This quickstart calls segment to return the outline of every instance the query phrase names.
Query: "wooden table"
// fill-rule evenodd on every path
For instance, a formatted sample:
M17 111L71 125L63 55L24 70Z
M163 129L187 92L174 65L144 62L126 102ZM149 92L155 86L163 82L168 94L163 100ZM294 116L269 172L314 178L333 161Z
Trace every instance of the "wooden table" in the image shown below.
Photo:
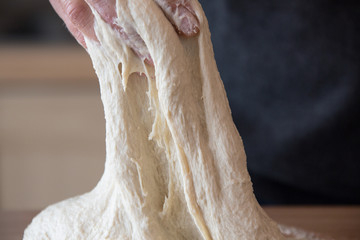
M304 207L300 206L292 207L284 207L264 207L265 211L275 220L280 223L301 228L310 231L322 233L326 235L331 236L335 239L344 240L353 240L360 239L360 206L332 206L326 207L310 206ZM22 235L25 228L31 221L31 220L39 211L0 211L0 240L17 240L22 239Z

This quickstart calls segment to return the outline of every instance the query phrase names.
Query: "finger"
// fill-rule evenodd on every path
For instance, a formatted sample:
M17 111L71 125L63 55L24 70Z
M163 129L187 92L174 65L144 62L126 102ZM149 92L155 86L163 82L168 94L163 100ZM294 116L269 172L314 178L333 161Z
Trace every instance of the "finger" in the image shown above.
M81 0L50 0L50 1L57 12L64 21L68 28L74 31L75 27L79 31L84 35L93 40L97 40L94 28L94 17L89 7L85 1Z
M117 25L116 20L117 15L116 12L116 0L87 0L88 3L97 11L104 21L108 23L112 28L118 32L121 38L140 58L144 61L149 64L153 64L151 57L147 48L143 40L137 32L133 28L129 28L126 33L123 27Z
M116 0L86 0L86 2L94 8L98 12L105 22L106 22L111 25L114 25L117 14L116 16Z
M136 31L135 29L131 28L129 28L127 32L124 34L127 39L128 40L125 40L127 43L132 49L142 60L151 65L153 65L154 64L148 49L145 43L141 37Z
M179 33L189 37L195 36L199 31L199 22L188 0L155 0L165 13L168 18L172 24L174 24L176 28Z
M69 25L71 26L67 26L68 29L80 45L84 47L86 50L87 48L84 36L74 25Z
M82 45L85 49L87 48L86 45L85 40L83 35L73 24L65 15L65 13L63 9L58 0L50 0L50 4L51 4L55 11L64 22L67 28L77 41L80 45Z

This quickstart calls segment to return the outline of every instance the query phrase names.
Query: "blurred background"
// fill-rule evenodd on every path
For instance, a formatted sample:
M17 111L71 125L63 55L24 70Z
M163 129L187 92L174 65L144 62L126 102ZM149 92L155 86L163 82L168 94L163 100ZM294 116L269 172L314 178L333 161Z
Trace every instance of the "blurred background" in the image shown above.
M243 139L248 158L248 166L254 185L255 194L261 204L360 204L360 178L359 115L360 63L359 59L360 5L355 1L261 1L201 0L209 21L216 60L228 94L234 120ZM105 158L105 125L96 76L86 52L73 39L60 19L52 9L48 1L5 0L0 2L0 210L41 209L50 204L91 190L102 175Z
M93 188L102 175L105 158L105 124L98 86L97 79L86 51L81 48L68 32L64 24L53 10L48 1L33 1L18 0L14 1L0 1L0 189L0 209L12 210L42 209L48 205L72 196L87 192Z

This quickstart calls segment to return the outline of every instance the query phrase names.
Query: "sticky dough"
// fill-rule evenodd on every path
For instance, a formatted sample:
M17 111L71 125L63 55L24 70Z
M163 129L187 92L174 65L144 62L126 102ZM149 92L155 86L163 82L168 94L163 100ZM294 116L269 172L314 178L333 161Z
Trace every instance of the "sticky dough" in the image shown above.
M168 239L223 239L227 240L236 239L285 239L276 223L267 216L255 199L246 165L246 158L241 138L233 122L226 94L215 63L207 21L199 3L192 0L192 5L200 24L200 35L186 39L178 35L159 7L152 0L117 0L118 24L126 29L131 26L137 31L144 41L154 61L154 67L144 64L107 24L93 11L95 18L95 30L100 43L86 39L88 50L99 80L106 121L106 160L104 173L98 184L91 192L51 205L34 218L31 224L25 231L24 239L143 239L147 240Z

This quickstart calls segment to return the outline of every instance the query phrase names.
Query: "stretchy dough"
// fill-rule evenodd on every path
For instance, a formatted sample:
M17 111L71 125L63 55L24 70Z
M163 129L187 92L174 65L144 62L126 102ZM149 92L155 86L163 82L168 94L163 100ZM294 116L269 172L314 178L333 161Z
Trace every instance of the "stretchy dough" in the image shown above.
M134 239L138 240L177 239L197 240L222 239L226 240L249 239L257 240L268 239L285 239L276 223L269 218L258 204L253 193L251 180L247 171L246 158L241 138L233 122L226 94L215 63L207 21L199 3L192 0L192 6L200 23L200 35L186 39L178 35L161 10L152 0L117 0L118 24L126 30L129 26L135 28L144 41L154 61L154 67L144 64L120 38L118 34L93 11L95 18L95 30L100 43L86 39L88 50L99 80L106 121L106 157L105 172L96 187L90 192L50 206L40 213L26 230L24 236L25 240L56 239Z

